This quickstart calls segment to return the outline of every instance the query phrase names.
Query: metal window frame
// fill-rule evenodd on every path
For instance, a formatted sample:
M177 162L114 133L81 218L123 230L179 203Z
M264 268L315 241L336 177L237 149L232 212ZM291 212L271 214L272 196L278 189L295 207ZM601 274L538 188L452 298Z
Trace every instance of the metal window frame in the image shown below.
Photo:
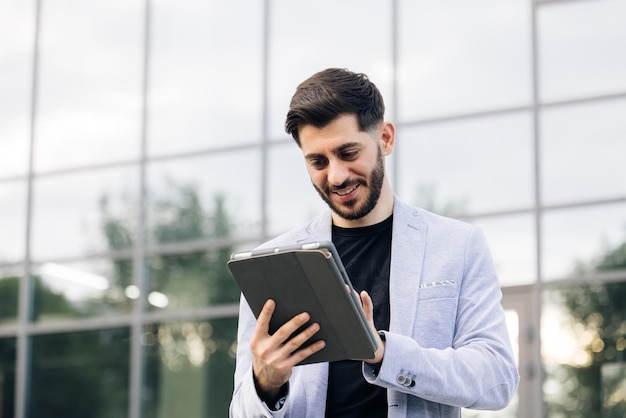
M31 245L33 205L33 182L39 178L113 167L138 166L140 170L138 236L145 237L145 202L146 165L152 162L173 159L181 159L248 149L259 149L261 161L261 236L215 240L206 239L183 243L152 245L140 239L134 247L127 250L110 251L56 260L62 262L104 257L134 260L133 283L142 290L146 290L144 261L147 256L158 254L177 254L221 248L237 244L259 242L267 238L268 206L268 156L271 148L292 141L288 138L271 138L268 124L269 94L268 89L270 40L272 0L263 0L262 23L262 140L247 144L180 153L156 157L147 157L147 137L149 82L151 72L152 0L145 0L142 20L143 34L141 141L141 157L137 159L36 173L34 169L35 132L38 118L39 69L42 0L34 0L34 37L30 100L28 173L24 176L13 176L0 179L0 183L26 182L27 190L24 261L0 265L22 269L18 295L19 301L16 323L0 324L0 338L15 337L17 342L16 369L15 417L22 418L28 415L30 337L45 334L122 327L130 327L131 334L129 406L128 413L129 418L139 418L141 414L142 368L142 350L140 341L144 326L149 323L237 317L239 307L237 303L173 312L146 312L142 299L136 300L130 313L112 317L98 317L67 320L32 322L31 273L39 261L32 259ZM408 121L397 125L400 129L523 112L530 113L532 121L534 205L504 211L458 214L460 218L486 218L515 214L532 214L535 219L536 282L523 289L531 294L534 327L539 330L541 311L541 293L543 288L559 281L545 281L541 270L542 258L542 217L545 212L556 209L626 203L626 195L610 198L569 202L556 205L545 205L541 198L540 112L545 109L626 99L626 91L567 100L541 102L539 96L539 48L537 16L539 8L548 5L591 0L528 0L530 13L531 58L531 102L526 106L502 107L484 111L452 114ZM398 88L399 0L390 2L392 93L390 99L394 112L398 112ZM531 390L533 401L527 416L544 416L542 377ZM620 281L626 278L626 272L614 272L594 275L593 279L603 282ZM398 151L393 156L392 178L396 184L403 180L399 177ZM541 367L539 334L537 331L537 344L533 346L532 360ZM565 277L561 279L569 283L585 282L586 278ZM517 292L515 287L502 289L505 294ZM401 150L402 144L397 144L397 150Z

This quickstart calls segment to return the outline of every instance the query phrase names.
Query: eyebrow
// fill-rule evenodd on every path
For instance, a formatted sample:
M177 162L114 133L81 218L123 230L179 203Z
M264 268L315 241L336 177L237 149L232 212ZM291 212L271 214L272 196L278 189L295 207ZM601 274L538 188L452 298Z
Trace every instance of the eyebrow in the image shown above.
M336 155L340 153L349 148L356 147L360 147L363 145L359 142L347 142L349 143L342 144L332 150L332 154ZM324 154L318 153L310 153L305 155L306 160L307 159L313 159L317 158L324 157Z

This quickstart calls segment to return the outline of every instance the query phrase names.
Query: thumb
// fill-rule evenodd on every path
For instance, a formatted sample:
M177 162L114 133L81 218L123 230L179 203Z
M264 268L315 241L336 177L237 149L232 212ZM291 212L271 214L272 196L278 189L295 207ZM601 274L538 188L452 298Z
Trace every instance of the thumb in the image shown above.
M373 323L373 302L368 292L364 290L360 292L360 297L362 305L366 318L368 321Z

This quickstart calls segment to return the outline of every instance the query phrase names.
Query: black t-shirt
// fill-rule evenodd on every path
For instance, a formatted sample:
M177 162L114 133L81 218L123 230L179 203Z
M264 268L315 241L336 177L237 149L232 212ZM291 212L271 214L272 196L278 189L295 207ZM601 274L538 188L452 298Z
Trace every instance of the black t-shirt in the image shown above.
M356 291L366 290L372 298L374 305L374 322L378 330L388 330L390 318L389 297L389 282L392 228L392 216L379 224L358 228L343 228L332 226L333 240L348 275ZM326 412L326 418L338 417L345 418L378 418L387 416L387 408L386 389L379 386L369 384L362 376L362 362L349 360L330 362Z

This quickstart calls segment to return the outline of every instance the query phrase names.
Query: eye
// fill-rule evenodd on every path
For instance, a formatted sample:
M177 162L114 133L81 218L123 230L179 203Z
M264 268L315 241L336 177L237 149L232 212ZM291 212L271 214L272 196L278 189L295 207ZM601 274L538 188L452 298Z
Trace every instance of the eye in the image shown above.
M359 154L359 150L355 149L350 149L352 150L347 150L343 151L340 155L341 158L345 160L353 160L357 158Z
M320 169L324 168L327 164L327 159L323 158L312 158L314 159L310 159L309 162L310 166L316 169Z

